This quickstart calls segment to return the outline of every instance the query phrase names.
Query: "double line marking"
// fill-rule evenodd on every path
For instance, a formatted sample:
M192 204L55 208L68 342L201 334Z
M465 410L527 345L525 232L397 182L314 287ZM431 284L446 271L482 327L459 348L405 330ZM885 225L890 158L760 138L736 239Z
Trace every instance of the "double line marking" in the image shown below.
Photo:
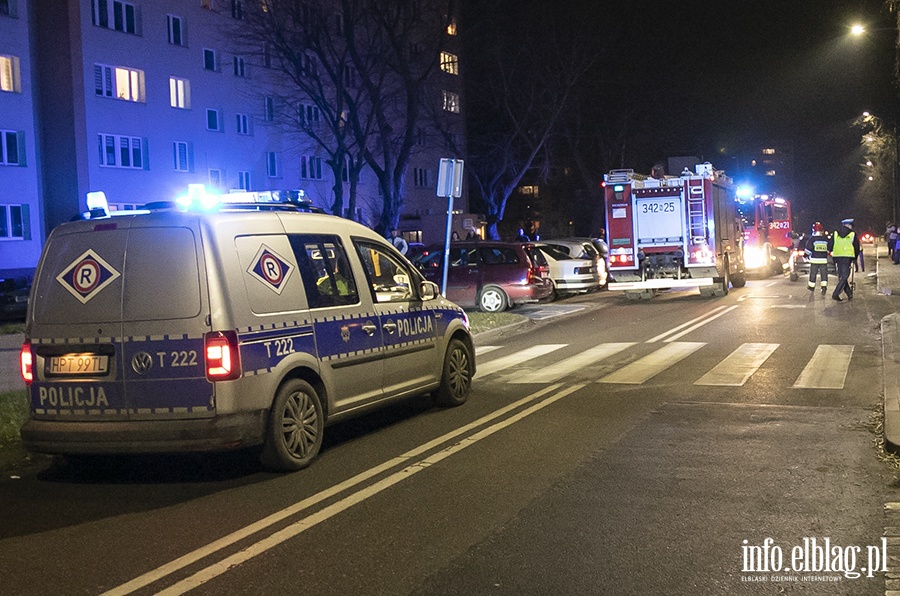
M163 595L183 594L223 574L231 568L241 564L294 537L322 522L411 477L417 473L447 458L571 394L583 388L584 384L563 388L561 384L556 384L533 393L513 403L411 450L217 540L106 592L103 596L123 596L143 588L272 526L400 465L407 464L404 468L325 507L261 539L236 553L206 567L186 578L157 593ZM530 403L537 402L522 410L450 445L422 459L416 459L426 453L444 445L465 434Z

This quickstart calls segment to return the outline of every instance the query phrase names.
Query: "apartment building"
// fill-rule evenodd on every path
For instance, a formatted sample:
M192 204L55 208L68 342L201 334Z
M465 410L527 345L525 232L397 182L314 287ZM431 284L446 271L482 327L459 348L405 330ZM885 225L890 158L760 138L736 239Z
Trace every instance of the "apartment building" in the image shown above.
M315 204L328 210L332 203L332 176L315 144L297 138L297 133L280 125L273 100L266 92L271 73L261 61L259 48L237 48L227 33L240 25L248 3L237 0L0 0L0 133L4 142L0 173L0 228L0 275L34 268L48 231L86 210L85 196L90 191L103 190L113 208L127 208L157 201L170 201L185 193L189 184L201 183L222 193L235 190L299 189ZM446 203L434 195L440 157L461 157L446 154L445 141L425 127L406 176L406 200L402 227L410 239L442 240L443 223L436 228L428 217L445 218ZM442 93L438 99L451 125L463 134L458 60L449 50L436 74ZM361 173L355 218L368 226L377 223L382 201L374 175L367 169ZM457 206L466 211L465 198Z
M37 263L44 239L43 213L41 201L41 184L36 115L36 95L33 83L33 38L30 33L29 4L34 0L0 0L0 278L10 275L29 273Z

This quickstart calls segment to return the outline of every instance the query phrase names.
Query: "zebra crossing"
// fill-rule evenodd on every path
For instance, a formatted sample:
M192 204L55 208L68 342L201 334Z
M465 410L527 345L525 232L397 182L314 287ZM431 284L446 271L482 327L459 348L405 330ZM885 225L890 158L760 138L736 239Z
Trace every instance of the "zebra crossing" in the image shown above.
M681 342L671 341L643 356L635 355L637 342L621 342L603 343L572 355L548 362L548 357L564 353L569 344L540 344L494 359L484 357L503 346L480 346L475 349L478 362L476 378L492 377L513 384L547 384L556 382L572 374L581 374L596 368L599 377L592 380L599 383L640 385L699 352L706 346L707 342ZM700 386L743 386L764 365L781 345L776 343L744 343L708 371L697 371L691 368L683 369L698 374L692 384ZM792 388L815 389L843 389L855 346L822 344L818 347L793 384ZM614 364L616 356L623 362L622 366L612 371L597 364Z

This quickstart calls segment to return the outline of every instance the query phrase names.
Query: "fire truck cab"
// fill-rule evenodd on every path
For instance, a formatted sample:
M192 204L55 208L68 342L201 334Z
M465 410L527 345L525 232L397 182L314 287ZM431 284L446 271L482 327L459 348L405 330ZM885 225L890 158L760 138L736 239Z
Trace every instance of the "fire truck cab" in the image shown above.
M623 290L629 299L650 298L662 289L695 286L706 296L724 296L730 287L742 287L746 284L743 260L743 229L735 204L735 188L731 179L706 163L697 165L694 173L686 169L680 176L647 177L630 170L614 170L604 176L606 218L610 258L609 269L617 282L609 284L609 290Z

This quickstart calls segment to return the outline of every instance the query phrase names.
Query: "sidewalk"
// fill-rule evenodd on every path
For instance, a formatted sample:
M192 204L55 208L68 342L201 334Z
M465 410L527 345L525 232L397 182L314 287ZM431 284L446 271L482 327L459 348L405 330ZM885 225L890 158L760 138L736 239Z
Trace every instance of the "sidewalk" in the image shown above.
M19 374L19 360L21 347L24 340L24 335L20 334L15 334L11 335L0 335L0 392L20 390L24 389L25 385Z
M885 448L894 451L900 451L900 312L896 312L883 318L881 322L883 353L883 391ZM887 295L900 295L900 265L894 266L888 257L886 245L876 245L877 259L875 269L877 276L877 292Z

